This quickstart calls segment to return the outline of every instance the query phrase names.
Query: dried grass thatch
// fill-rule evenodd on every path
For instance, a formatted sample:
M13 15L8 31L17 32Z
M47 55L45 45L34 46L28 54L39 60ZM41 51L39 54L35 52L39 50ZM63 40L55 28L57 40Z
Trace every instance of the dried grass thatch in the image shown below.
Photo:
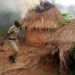
M47 42L47 40L50 35L50 29L53 28L58 28L59 27L57 21L58 17L56 16L60 14L60 13L55 6L53 6L47 10L46 8L46 10L38 9L39 8L31 10L28 14L27 17L22 20L22 28L26 28L25 27L27 28L26 33L25 39L27 44L35 46L45 46L45 45ZM63 20L63 17L60 17L61 20Z
M73 45L75 42L75 19L73 19L70 24L63 27L58 30L48 38L48 43L54 45L57 49L58 47L59 52L60 66L62 68L64 68L64 66L68 69L67 65L67 61L69 58L70 53L72 56L72 52L71 54ZM68 66L72 63L68 62ZM71 59L71 61L72 61L72 60Z
M23 19L22 24L22 28L25 27L27 27L29 31L30 30L31 30L35 28L36 29L44 29L57 28L58 26L57 19L57 15L61 14L60 13L55 6L53 7L48 10L42 12L38 12L35 10L30 11L29 15L25 18ZM63 20L63 18L61 15L60 20Z

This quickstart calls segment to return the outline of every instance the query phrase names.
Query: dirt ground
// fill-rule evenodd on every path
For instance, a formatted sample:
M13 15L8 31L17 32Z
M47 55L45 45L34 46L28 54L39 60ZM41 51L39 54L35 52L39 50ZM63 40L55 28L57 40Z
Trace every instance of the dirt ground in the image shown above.
M61 72L59 70L59 66L58 66L56 61L55 60L57 59L53 60L53 59L47 61L49 62L46 62L46 64L40 61L39 58L41 57L41 60L43 60L41 56L44 56L43 57L45 60L46 58L45 54L47 53L47 55L49 51L44 48L39 48L25 45L24 43L20 42L19 46L20 44L20 49L18 54L17 55L16 59L16 63L13 64L9 62L8 57L9 56L11 55L13 51L10 47L8 43L6 42L4 46L2 47L0 47L0 75L61 75Z

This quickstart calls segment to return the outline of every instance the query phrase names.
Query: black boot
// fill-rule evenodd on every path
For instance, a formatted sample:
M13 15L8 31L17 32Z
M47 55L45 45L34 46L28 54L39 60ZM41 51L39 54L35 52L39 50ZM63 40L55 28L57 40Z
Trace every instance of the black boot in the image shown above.
M15 58L17 54L17 52L14 52L10 57L9 55L9 60L11 63L15 63Z
M13 55L9 56L9 60L11 63L15 63L15 60L13 56L11 56Z

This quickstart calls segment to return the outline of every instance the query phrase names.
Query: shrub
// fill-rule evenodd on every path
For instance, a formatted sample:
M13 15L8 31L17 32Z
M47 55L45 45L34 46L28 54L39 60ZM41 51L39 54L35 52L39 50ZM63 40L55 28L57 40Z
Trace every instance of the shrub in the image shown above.
M54 69L52 73L52 75L64 75L64 72L62 70L58 69Z
M71 22L72 17L70 13L65 13L57 15L58 19L57 22L59 25L59 27L62 27L66 25ZM61 22L60 17L61 16L65 17L64 18L63 22Z
M3 37L7 32L8 28L7 28L0 30L0 37Z

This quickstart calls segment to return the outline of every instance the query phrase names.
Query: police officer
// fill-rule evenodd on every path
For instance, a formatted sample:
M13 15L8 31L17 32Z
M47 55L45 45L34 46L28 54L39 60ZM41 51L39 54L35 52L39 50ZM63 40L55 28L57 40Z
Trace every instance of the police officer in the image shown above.
M1 43L2 46L4 43L4 41L7 37L8 39L11 47L14 51L14 53L10 56L9 57L9 61L12 63L16 62L15 61L15 57L17 53L19 50L18 38L19 32L21 26L19 22L17 21L14 22L15 25L11 26L8 31L4 38L3 39Z

